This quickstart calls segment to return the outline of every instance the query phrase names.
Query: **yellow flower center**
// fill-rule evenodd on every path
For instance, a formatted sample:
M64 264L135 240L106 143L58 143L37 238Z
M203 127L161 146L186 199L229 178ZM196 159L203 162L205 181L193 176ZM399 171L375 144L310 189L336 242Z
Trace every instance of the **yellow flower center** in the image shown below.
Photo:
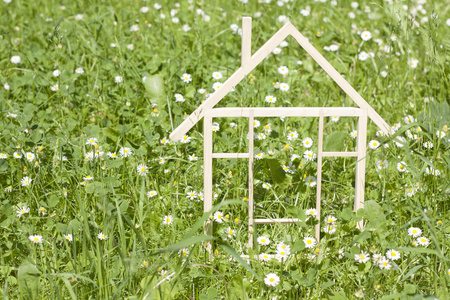
M270 278L270 282L273 282L275 279L274 278Z

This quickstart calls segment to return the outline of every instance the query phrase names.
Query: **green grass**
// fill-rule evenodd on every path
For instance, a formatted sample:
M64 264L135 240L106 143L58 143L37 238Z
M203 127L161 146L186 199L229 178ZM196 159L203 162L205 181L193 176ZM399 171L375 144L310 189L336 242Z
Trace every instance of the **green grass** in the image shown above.
M448 237L450 232L449 213L449 68L448 5L443 1L428 1L420 7L417 1L359 1L359 8L352 8L351 2L284 1L284 5L231 1L179 1L160 1L162 8L157 10L150 1L24 1L0 2L0 153L8 157L0 160L0 294L5 299L200 299L402 299L448 299L450 287ZM264 152L263 160L255 160L255 216L267 218L298 217L306 222L255 226L254 237L265 236L272 243L248 249L248 161L222 158L214 161L214 211L203 214L203 202L198 196L189 199L188 192L203 192L203 120L189 130L190 143L161 142L212 93L215 81L222 83L240 67L241 36L229 28L234 23L240 27L242 16L253 16L252 52L257 50L283 25L278 16L286 16L390 125L401 123L395 135L406 138L402 148L389 137L378 137L376 125L369 121L368 138L386 145L367 152L365 209L353 213L355 158L324 158L322 184L322 227L328 215L337 217L335 234L322 233L322 240L312 248L307 248L303 238L314 236L315 218L306 219L305 210L315 207L316 188L305 185L307 176L317 176L317 162L304 160L302 138L310 137L315 142L310 150L317 153L318 118L261 118L254 134L265 133L267 138L255 141L255 149ZM270 55L219 103L218 107L356 106L291 37L279 55ZM213 134L215 152L248 152L248 119L217 118L220 129ZM354 151L355 141L350 134L357 127L357 118L341 118L336 122L325 118L325 150ZM390 270L381 269L371 256L393 249L402 254ZM279 241L290 246L290 255L282 262L256 260L260 253L276 254ZM212 237L203 235L203 223L218 210L225 221L213 225ZM417 240L407 234L410 227L420 228L430 245L412 245ZM264 278L274 272L281 280L274 288L265 284ZM364 251L371 259L361 264L354 257ZM133 153L124 159L118 152L125 146ZM291 162L296 171L291 174L280 169ZM136 168L145 163L148 173L141 177ZM289 90L283 93L275 83L289 83ZM375 54L364 61L358 58L362 51ZM299 138L288 142L287 133L297 131ZM267 94L277 98L275 105L264 102ZM367 29L373 37L365 42L360 36ZM43 236L41 243L34 243L28 238L33 235ZM285 77L276 70L285 65L290 71ZM363 218L365 231L356 230L356 223ZM406 173L396 169L400 161L406 162ZM187 72L193 79L187 84L180 77ZM388 162L387 169L376 168L379 160ZM339 45L337 52L323 50L331 45ZM224 78L215 80L211 73L220 71ZM86 156L97 151L104 153L90 160ZM20 183L25 176L32 180L27 187ZM176 102L175 94L183 95L185 102ZM171 216L171 225L164 224L164 216ZM20 63L10 62L13 56L20 56ZM86 144L92 138L97 138L96 146ZM211 241L212 255L204 248ZM311 10L308 16L301 15L300 10ZM435 132L442 131L446 136L440 139ZM414 120L408 124L404 118L410 115ZM433 148L424 147L425 142L433 142ZM176 24L172 19L171 12L180 20ZM182 28L185 23L192 28L186 32ZM117 153L117 158L108 157L108 152ZM430 167L440 172L430 176ZM30 211L18 216L22 207ZM151 191L158 193L152 198L146 194ZM270 134L263 129L270 123ZM36 156L28 161L27 153ZM139 11L148 5L148 12Z

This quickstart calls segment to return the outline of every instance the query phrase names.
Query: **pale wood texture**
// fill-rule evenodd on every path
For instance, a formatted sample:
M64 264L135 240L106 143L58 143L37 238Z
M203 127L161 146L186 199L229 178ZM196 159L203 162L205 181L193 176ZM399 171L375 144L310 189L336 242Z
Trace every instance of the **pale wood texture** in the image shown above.
M284 219L254 219L254 224L266 224L283 223L287 224L291 223L302 222L302 220L295 218L288 218Z
M356 152L322 152L322 157L357 157L358 155L358 153Z
M250 154L248 153L214 153L212 154L213 158L249 158Z
M204 212L210 212L212 208L212 197L213 193L212 188L213 183L212 172L212 153L213 149L212 140L212 117L206 116L204 119L203 129L204 129L203 135L204 141L204 171L203 169L204 177ZM208 219L210 220L205 221L204 227L204 231L205 235L212 235L212 220ZM210 241L205 242L206 250L212 258L212 246Z
M354 210L356 211L361 208L364 208L365 184L365 170L366 158L367 126L367 117L368 116L364 115L358 118L357 137L357 147L356 152L358 153L356 166L355 185L355 197ZM363 228L363 221L362 220L356 225L361 231ZM361 110L367 115L368 110Z
M241 54L241 66L244 66L250 60L251 56L251 42L252 22L252 18L250 17L243 17L242 22L242 33Z
M368 109L368 116L381 130L387 134L391 134L395 133L392 129L381 117L357 92L336 70L309 42L289 21L276 33L244 64L232 75L228 78L220 89L215 92L203 103L186 119L169 135L173 141L177 141L201 119L204 115L205 110L212 108L221 100L247 75L284 40L287 36L291 35L300 45L325 71L344 91L359 107ZM242 47L246 49L249 47L243 45Z
M253 184L253 177L254 157L254 120L253 111L250 111L249 118L249 166L248 189L249 193L248 197L249 213L249 240L248 244L250 248L253 248L253 229L254 231L253 225L254 221L253 217L254 209Z
M340 116L355 117L361 115L361 111L359 108L347 107L326 107L322 108L318 107L234 107L232 108L215 108L208 110L204 113L214 117L249 117L250 111L253 112L254 117L316 117L319 115L319 111L322 111L323 116Z
M316 207L317 213L316 217L319 221L315 228L315 237L318 242L320 239L320 226L321 204L321 195L322 173L322 161L323 141L323 137L324 121L323 110L319 110L319 121L318 144L317 162L316 195Z

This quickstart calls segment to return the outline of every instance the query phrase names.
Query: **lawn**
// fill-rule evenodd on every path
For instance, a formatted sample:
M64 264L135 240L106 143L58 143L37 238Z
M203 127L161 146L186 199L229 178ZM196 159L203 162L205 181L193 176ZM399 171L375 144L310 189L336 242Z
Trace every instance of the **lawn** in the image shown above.
M0 240L0 295L8 299L449 299L450 277L449 246L450 154L450 91L449 84L450 10L445 0L375 0L371 1L317 0L220 0L98 1L4 0L0 2ZM267 117L254 119L254 214L256 218L299 218L299 223L253 226L254 248L249 248L248 208L249 176L247 159L215 159L213 165L213 210L203 213L203 118L177 142L168 138L174 129L226 82L241 65L242 17L252 17L252 55L286 23L291 22L393 129L394 135L381 131L373 121L368 122L364 209L354 211L355 157L323 158L320 215L316 209L317 163L319 117ZM215 107L358 107L292 37L286 38ZM213 118L214 153L248 153L248 118L222 118ZM355 152L358 117L325 117L323 150ZM212 223L212 231L205 235L204 222ZM320 241L315 238L315 226L320 222ZM356 227L362 220L364 227L362 231Z

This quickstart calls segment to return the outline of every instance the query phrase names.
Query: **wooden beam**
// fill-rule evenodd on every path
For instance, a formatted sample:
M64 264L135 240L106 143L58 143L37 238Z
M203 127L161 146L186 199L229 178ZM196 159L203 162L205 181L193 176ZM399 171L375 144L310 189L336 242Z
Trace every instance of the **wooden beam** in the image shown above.
M254 165L254 121L253 110L250 111L249 120L249 165L248 169L249 173L248 182L248 196L249 218L249 228L248 226L249 234L249 242L248 244L250 248L253 248L253 229L254 231L253 225L254 221L253 217L254 209L253 185L254 181L253 169Z
M321 110L324 116L337 116L356 117L362 115L360 108L346 107L278 107L274 108L270 107L234 107L232 108L216 108L208 110L207 114L212 117L249 117L250 111L253 111L254 117L318 117Z
M282 223L287 224L291 223L302 222L302 220L295 218L287 218L285 219L254 219L254 223L257 224L267 224Z
M359 208L364 208L365 184L365 173L367 141L367 116L361 116L358 121L357 134L357 148L356 150L358 154L357 159L356 167L355 184L355 196L354 209L355 213ZM359 221L357 224L357 228L361 230L363 229L363 221ZM368 110L363 110L366 112Z
M242 20L242 33L241 54L241 67L242 67L247 63L248 63L251 57L251 44L252 22L252 18L250 17L244 17Z
M250 156L250 154L248 153L213 153L212 156L214 158L249 158Z
M213 183L212 170L212 153L213 149L212 142L212 117L207 116L204 120L203 126L204 148L204 168L203 172L204 182L204 212L210 212L212 209L212 187ZM212 235L212 229L213 224L211 219L204 222L204 231L205 235ZM205 247L211 258L212 256L212 246L210 241L206 241Z
M319 122L318 143L317 166L316 192L316 207L317 213L316 217L319 221L315 228L315 236L318 243L320 239L320 227L321 205L321 195L322 161L323 141L324 119L323 115L323 111L320 111L319 115Z
M358 155L358 153L356 152L322 152L322 156L325 157L357 157Z

